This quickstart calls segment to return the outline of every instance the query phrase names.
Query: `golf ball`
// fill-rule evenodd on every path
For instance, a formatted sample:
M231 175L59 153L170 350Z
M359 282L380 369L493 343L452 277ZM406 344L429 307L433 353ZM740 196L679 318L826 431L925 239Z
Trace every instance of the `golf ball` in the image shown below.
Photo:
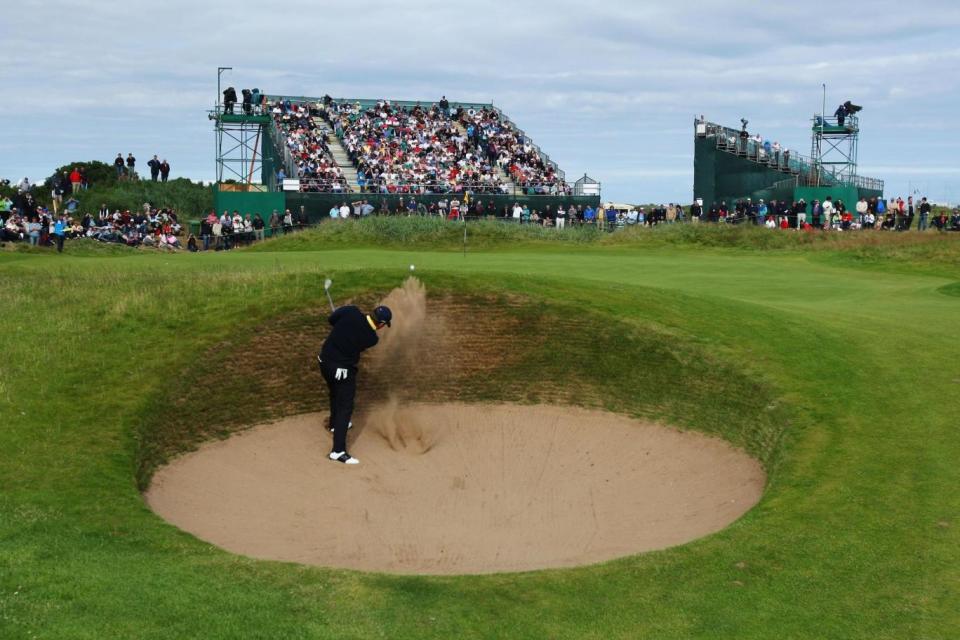
M415 270L415 267L412 263L409 268L411 272Z

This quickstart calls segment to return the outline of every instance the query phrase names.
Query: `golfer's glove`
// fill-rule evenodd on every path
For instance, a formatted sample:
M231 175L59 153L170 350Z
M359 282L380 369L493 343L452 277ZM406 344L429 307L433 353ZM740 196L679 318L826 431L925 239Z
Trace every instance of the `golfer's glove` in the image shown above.
M335 380L346 380L348 377L348 369L344 368L337 368L335 374Z

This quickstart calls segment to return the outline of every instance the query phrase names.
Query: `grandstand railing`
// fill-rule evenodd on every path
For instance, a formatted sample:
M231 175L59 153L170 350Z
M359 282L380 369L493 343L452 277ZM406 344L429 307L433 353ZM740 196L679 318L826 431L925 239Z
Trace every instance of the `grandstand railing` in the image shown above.
M574 192L573 184L565 183L560 187L553 185L532 185L520 186L516 185L511 189L505 189L502 184L474 183L407 182L387 185L363 185L357 190L352 189L343 181L302 177L299 179L301 192L366 193L372 195L388 194L431 195L464 195L468 193L475 195L540 196L572 196Z

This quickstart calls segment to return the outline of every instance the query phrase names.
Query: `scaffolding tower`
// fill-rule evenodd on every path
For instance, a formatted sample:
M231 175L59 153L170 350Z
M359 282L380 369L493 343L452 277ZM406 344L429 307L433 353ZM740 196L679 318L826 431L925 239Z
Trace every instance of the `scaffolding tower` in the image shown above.
M243 113L240 106L235 107L236 113L225 111L221 103L207 116L214 122L216 146L216 181L220 184L228 181L246 186L246 190L254 190L251 185L262 185L271 190L275 187L272 183L275 178L273 168L265 165L273 164L269 157L265 162L263 151L265 145L270 116L265 114Z
M813 117L812 121L811 152L810 156L813 162L812 186L830 186L856 183L859 128L858 116L851 114L847 115L841 120L835 116L830 117L820 114Z

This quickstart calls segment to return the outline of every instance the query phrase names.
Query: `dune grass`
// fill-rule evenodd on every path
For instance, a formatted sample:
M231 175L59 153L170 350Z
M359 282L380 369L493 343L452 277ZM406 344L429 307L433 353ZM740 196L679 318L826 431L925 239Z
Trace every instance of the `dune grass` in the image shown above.
M340 247L419 248L435 250L463 250L465 227L467 250L515 249L535 246L539 248L581 246L637 248L743 249L789 251L835 251L879 257L913 255L929 258L955 256L956 234L935 231L898 233L882 231L850 232L803 232L772 230L752 225L682 224L626 227L613 232L599 231L593 226L571 226L561 231L537 225L522 225L494 219L472 220L465 224L431 217L376 216L357 221L326 221L302 233L280 236L252 247L250 251L298 251Z
M960 503L958 358L955 250L942 239L888 240L868 261L853 256L860 248L757 250L748 236L723 248L705 249L694 239L678 249L662 239L531 240L530 245L460 254L446 232L412 227L406 240L338 236L355 230L321 228L247 250L206 255L134 253L124 256L0 253L0 354L0 637L391 638L950 638L960 626ZM515 364L492 377L505 383L544 380L563 391L520 395L474 379L473 398L588 403L726 437L763 459L771 477L762 503L719 534L680 547L578 569L468 577L403 577L309 568L232 556L162 522L145 507L137 489L157 463L205 438L222 436L254 419L299 410L316 400L313 380L278 377L291 402L267 403L257 398L264 374L311 357L323 329L312 325L324 303L320 281L333 274L338 299L374 300L402 281L412 261L432 295L473 299L481 311L516 315L523 340ZM245 356L273 335L291 337L289 347L251 361ZM886 251L910 251L909 269L890 270L884 262Z

